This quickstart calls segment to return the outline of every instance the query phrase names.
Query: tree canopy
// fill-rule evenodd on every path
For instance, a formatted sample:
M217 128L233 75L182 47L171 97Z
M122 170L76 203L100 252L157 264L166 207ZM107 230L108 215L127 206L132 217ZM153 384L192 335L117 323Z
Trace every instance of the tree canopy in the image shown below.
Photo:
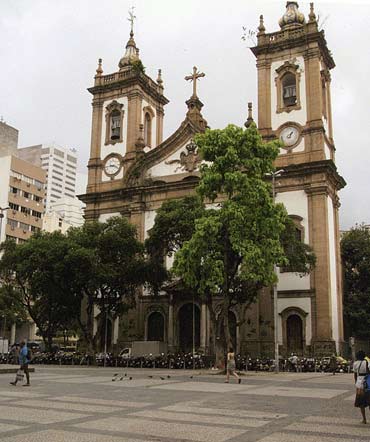
M364 225L358 225L343 235L341 242L341 249L344 278L344 316L347 335L362 338L370 338L370 229Z
M50 348L54 337L58 331L69 327L77 309L79 312L79 305L72 293L68 289L68 279L73 277L74 270L66 259L69 251L69 244L65 237L59 232L50 233L40 232L31 237L27 242L17 245L12 241L8 241L1 246L4 254L0 262L0 272L4 287L12 287L12 291L17 294L16 300L24 307L31 318L35 323L48 348Z
M208 130L194 138L204 162L201 168L201 176L196 196L164 203L159 210L147 243L148 251L154 250L159 255L176 253L172 273L179 277L185 285L208 301L213 325L216 321L212 300L215 296L222 300L221 318L223 322L225 345L230 345L230 335L228 323L228 314L233 305L254 302L259 290L277 281L274 264L289 265L294 262L295 271L302 273L309 272L314 264L315 258L310 248L297 240L294 223L289 218L283 204L274 204L271 186L266 176L274 171L273 163L278 153L279 142L264 143L254 124L247 130L231 125L222 130Z
M20 301L36 325L49 348L55 334L78 324L90 352L96 351L97 340L93 333L94 307L98 307L104 318L108 315L114 319L135 304L136 288L148 281L155 286L157 278L145 257L143 244L136 238L136 229L124 217L114 217L104 223L94 222L85 223L82 227L70 229L66 235L56 232L50 233L42 232L34 235L25 243L16 245L13 241L7 241L1 246L4 253L0 262L0 276L4 286L10 286L20 294Z

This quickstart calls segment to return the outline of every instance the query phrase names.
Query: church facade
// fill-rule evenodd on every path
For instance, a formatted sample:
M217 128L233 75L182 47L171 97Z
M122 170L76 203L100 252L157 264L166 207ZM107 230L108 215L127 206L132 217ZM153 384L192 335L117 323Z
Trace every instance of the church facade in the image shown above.
M258 81L258 127L265 140L280 138L283 144L275 167L281 171L276 188L276 200L283 203L295 223L301 240L311 245L317 257L316 269L309 275L302 277L285 269L279 269L278 298L278 336L281 353L328 354L341 351L343 343L342 294L338 216L339 204L338 191L346 184L336 169L331 110L330 73L335 64L326 42L323 31L319 31L313 5L307 18L301 13L296 2L287 1L286 11L279 22L280 31L267 33L261 15L256 46L251 49L256 58ZM194 69L189 79L194 81L194 92L188 101L185 119L170 137L163 141L164 107L167 103L160 71L155 81L144 73L132 29L118 72L104 76L100 59L93 86L88 91L93 95L91 147L87 192L81 198L86 204L85 219L103 221L118 215L127 217L137 228L139 239L144 240L154 223L156 212L164 201L193 194L199 179L199 159L192 137L208 127L202 115L202 104L196 93L196 80L203 74ZM189 351L193 348L211 354L217 336L211 336L209 309L191 293L186 293L169 286L160 296L154 297L144 291L139 295L136 309L126 316L111 321L110 341L121 349L133 340L160 340L166 342L171 351ZM253 355L272 355L274 348L273 307L273 290L266 287L252 307L238 306L230 315L234 342L237 352ZM252 118L250 107L248 122ZM217 313L217 298L214 306Z

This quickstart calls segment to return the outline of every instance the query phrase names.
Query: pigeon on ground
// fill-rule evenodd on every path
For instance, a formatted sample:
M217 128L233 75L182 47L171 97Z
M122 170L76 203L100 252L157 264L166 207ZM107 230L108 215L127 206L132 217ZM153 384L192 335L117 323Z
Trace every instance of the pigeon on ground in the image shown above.
M193 376L190 376L190 379L193 379Z
M169 375L167 375L167 378L170 379L172 377Z
M149 375L148 378L152 379L154 377L151 375Z
M127 373L125 373L124 376L127 377Z
M165 380L165 378L160 376L161 381L162 380Z
M119 379L119 381L122 381L123 380L123 376L122 375Z
M117 380L118 373L117 373L113 375L112 380L113 382Z
M134 378L130 377L129 376L129 380L132 380Z

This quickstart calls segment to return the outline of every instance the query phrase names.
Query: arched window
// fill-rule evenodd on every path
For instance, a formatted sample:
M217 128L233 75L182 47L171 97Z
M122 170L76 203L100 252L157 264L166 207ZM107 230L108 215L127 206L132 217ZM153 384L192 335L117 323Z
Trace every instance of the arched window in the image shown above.
M118 110L114 110L111 115L111 127L110 125L111 130L110 139L113 140L119 140L121 137L121 114Z
M149 315L148 319L147 338L148 341L164 341L164 319L163 315L159 312L154 312Z
M296 105L297 101L296 86L296 77L293 73L289 72L283 76L282 83L283 103L285 107L293 106Z
M106 108L106 112L105 117L106 121L106 125L105 144L114 144L118 142L122 142L123 138L123 117L124 115L123 104L119 103L114 99Z
M288 112L301 109L300 98L300 72L299 65L287 61L276 70L277 75L275 80L277 91L277 113Z
M151 147L151 143L152 127L152 118L148 111L145 113L144 122L144 140L145 146Z

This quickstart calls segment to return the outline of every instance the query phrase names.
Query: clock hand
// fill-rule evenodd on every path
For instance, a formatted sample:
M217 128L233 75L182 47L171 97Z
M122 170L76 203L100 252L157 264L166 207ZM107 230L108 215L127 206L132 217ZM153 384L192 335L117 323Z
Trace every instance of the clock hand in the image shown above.
M293 131L291 131L287 136L287 137L289 140L292 136L293 135Z

